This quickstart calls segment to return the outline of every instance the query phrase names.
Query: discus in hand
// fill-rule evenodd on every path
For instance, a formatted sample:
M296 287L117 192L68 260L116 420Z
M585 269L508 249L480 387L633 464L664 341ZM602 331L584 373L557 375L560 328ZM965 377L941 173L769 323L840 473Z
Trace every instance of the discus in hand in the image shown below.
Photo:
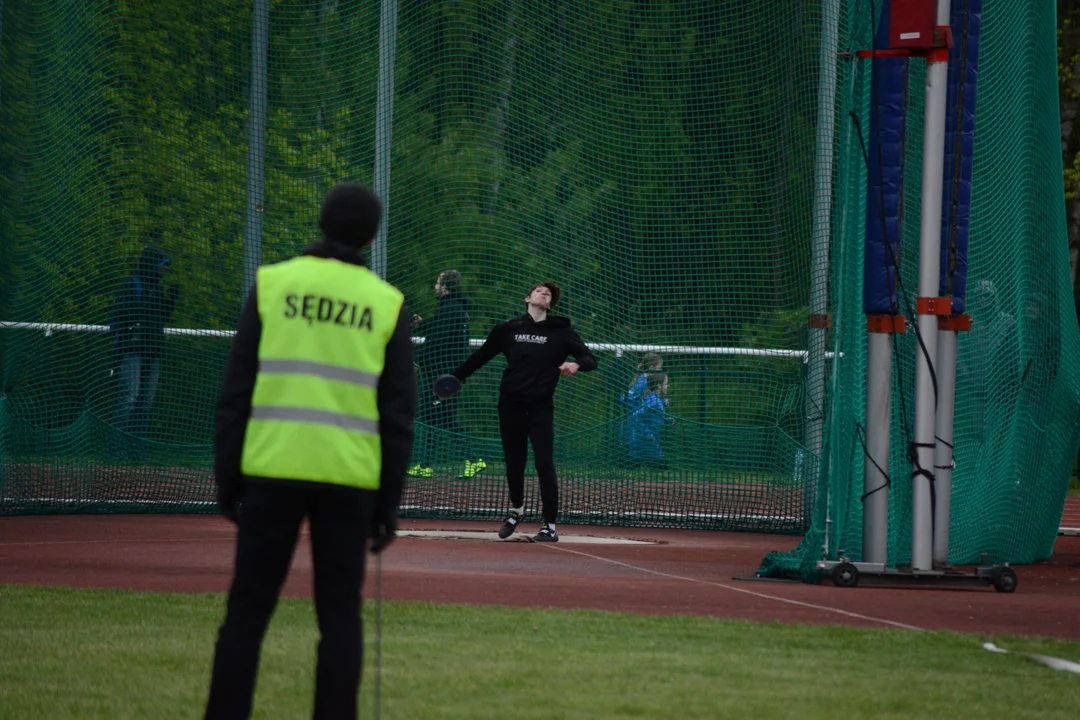
M447 399L455 395L461 389L461 381L453 375L448 374L441 376L434 381L433 386L433 393L440 401Z

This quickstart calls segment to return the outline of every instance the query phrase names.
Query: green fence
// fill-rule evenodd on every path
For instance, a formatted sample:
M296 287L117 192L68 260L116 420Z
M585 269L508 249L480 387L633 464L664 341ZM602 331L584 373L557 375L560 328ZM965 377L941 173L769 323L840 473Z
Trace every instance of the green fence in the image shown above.
M811 533L798 557L781 558L785 568L817 559L828 508L836 547L858 537L862 405L865 333L860 301L865 171L847 111L866 114L867 63L844 54L867 46L869 14L862 0L742 2L549 0L450 1L258 0L98 4L4 0L0 30L0 305L3 393L0 397L0 512L213 511L210 437L215 395L246 283L255 264L288 258L315 237L318 201L335 182L351 178L380 187L388 204L385 243L372 259L425 318L435 312L434 280L445 268L461 271L476 343L498 322L520 312L530 283L549 278L565 288L561 306L600 359L598 372L562 381L557 397L557 450L567 521ZM960 339L954 547L957 562L985 552L1019 562L1048 553L1076 445L1078 339L1069 286L1058 153L1052 4L1008 0L985 10L971 257L972 287L989 282L987 301L971 300L976 330ZM468 438L430 427L430 406L422 407L416 456L432 467L431 476L409 480L408 515L489 518L506 508L495 409L500 360L469 381L458 407ZM152 405L145 431L124 419L123 397L131 382L106 326L114 300L145 246L161 247L173 260L163 283L180 288L161 356ZM646 352L661 354L669 384L662 467L638 462L625 395ZM892 504L896 547L902 553L906 487L897 481ZM905 336L897 386L910 401L914 350ZM475 480L458 478L470 441L489 465ZM893 477L904 478L902 422L896 417ZM808 330L811 311L832 314L830 330ZM917 242L905 237L905 274L914 274ZM908 177L918 177L918 137L911 137ZM918 184L908 186L908 216L917 219Z

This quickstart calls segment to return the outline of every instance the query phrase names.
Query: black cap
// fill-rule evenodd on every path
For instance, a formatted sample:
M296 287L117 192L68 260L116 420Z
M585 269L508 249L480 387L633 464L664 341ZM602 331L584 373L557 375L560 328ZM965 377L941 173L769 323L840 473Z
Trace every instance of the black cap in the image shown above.
M372 190L360 183L346 182L337 185L328 193L323 203L319 218L319 228L327 239L357 248L363 248L373 241L379 225L381 214L381 202Z

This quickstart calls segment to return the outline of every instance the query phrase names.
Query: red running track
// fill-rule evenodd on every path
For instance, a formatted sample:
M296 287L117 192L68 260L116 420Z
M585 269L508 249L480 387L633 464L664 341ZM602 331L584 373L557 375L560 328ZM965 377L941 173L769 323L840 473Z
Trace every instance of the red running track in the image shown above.
M937 589L859 587L852 589L774 582L735 581L734 576L752 576L766 552L792 549L800 539L793 536L632 528L560 527L563 543L549 544L402 537L384 556L383 593L389 599L537 607L587 608L640 613L693 614L764 621L847 624L871 627L910 627L985 633L1035 634L1080 640L1080 563L1080 537L1060 537L1051 560L1017 568L1020 589L1006 596L987 588ZM228 522L216 516L41 516L0 518L0 583L42 584L178 592L226 592L230 581L235 532ZM311 594L312 578L309 547L304 535L284 591L287 596L304 597ZM402 530L495 530L494 524L407 520ZM573 544L574 536L612 537L651 541L644 545Z

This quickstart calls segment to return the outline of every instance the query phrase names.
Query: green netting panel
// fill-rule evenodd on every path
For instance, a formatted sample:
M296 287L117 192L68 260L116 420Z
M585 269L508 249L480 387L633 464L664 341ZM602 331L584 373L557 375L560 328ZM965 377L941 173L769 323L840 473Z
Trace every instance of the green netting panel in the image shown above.
M976 124L967 311L973 316L973 329L959 338L950 554L953 564L987 561L1031 562L1051 555L1074 458L1080 414L1080 377L1077 373L1078 335L1069 274L1063 197L1059 177L1060 157L1053 4L1017 2L984 3ZM798 573L816 579L813 563L820 558L861 557L862 533L863 451L858 439L865 416L865 321L861 308L863 218L866 208L866 172L855 128L842 125L837 234L846 240L833 261L833 283L852 283L851 292L832 294L839 319L836 351L844 353L833 378L827 447L810 531L795 552L767 556L760 571L765 574ZM889 563L911 562L911 465L906 456L913 429L916 338L910 320L908 333L897 337L899 365L894 368L890 457ZM903 282L913 306L917 292L924 60L912 60L904 192ZM845 65L849 94L845 103L861 115L865 133L870 102L869 60L855 58ZM853 50L870 46L866 12L851 17L847 42Z
M0 104L3 172L0 196L5 257L1 319L29 323L65 323L75 327L2 330L5 405L2 512L212 509L210 437L215 396L242 297L253 19L251 2L149 4L60 2L48 4L6 1L3 6ZM273 3L269 33L265 160L265 205L260 208L266 262L296 254L312 237L318 199L335 179L347 176L370 182L378 9L359 3ZM163 284L180 290L160 352L156 383L150 362L138 368L139 400L128 414L123 410L125 389L133 386L107 328L114 303L145 246L159 246L173 259ZM144 287L151 314L163 317L169 294Z
M866 105L869 89L857 63L839 59L828 305L834 324L825 342L843 358L828 362L824 459L819 473L805 388L811 277L815 190L826 178L816 165L823 9L803 0L765 2L432 1L398 5L391 154L386 267L416 313L431 318L437 274L457 268L470 301L473 339L521 310L530 284L548 278L564 286L566 313L600 359L598 371L562 382L556 398L556 454L564 495L564 521L812 532L791 566L817 559L828 506L835 546L857 539L862 462L854 424L861 422L865 338L860 285L865 170L845 112ZM0 232L3 242L0 319L29 324L0 329L0 512L213 511L209 445L215 395L245 286L244 241L260 223L264 263L289 257L314 238L318 201L340 179L375 182L380 2L278 0L269 4L265 149L250 147L255 0L140 5L4 0L0 32ZM1062 266L1062 209L1053 203L1055 146L1029 109L1056 107L1053 80L1036 50L1036 30L1005 38L1002 26L1051 22L1013 1L986 13L972 251L973 285L987 278L1015 331L979 335L986 310L975 309L976 331L962 340L955 545L963 556L985 550L1018 559L1042 553L1076 439L1075 326ZM423 389L415 459L432 472L409 482L407 514L481 519L504 511L506 500L495 409L501 359L470 380L455 408L460 426L448 427ZM106 330L112 302L146 245L161 247L173 258L165 283L181 288L164 340L154 402L142 428L119 413L130 377ZM631 418L621 402L646 352L659 352L670 380L663 467L638 466L625 439ZM841 48L866 46L865 2L840 2ZM249 213L247 188L253 156L264 160L264 203ZM1061 350L1042 359L1019 385L1013 370L1052 338ZM913 338L903 337L897 387L912 385ZM904 483L896 483L894 547L903 553ZM900 402L896 402L893 477L904 478ZM905 279L914 288L916 230L905 236ZM458 478L472 453L488 463L477 479ZM917 176L919 123L914 121L908 178ZM999 348L983 369L974 342ZM908 217L917 217L918 185L908 185ZM1016 82L1032 89L1030 102L1016 103ZM1041 297L1040 316L1023 314L1031 297ZM1014 486L1019 473L1039 487ZM992 515L995 528L971 521Z
M801 358L709 355L718 347L804 349L808 291L809 195L805 195L812 168L816 44L796 30L812 30L818 17L796 2L777 4L787 26L778 34L768 13L730 3L555 3L458 4L452 14L438 3L402 13L393 184L389 253L390 272L422 316L434 311L433 283L439 270L459 269L473 305L473 329L480 338L496 323L522 311L525 292L538 279L553 279L565 289L564 309L587 341L601 344L599 371L563 383L556 400L558 452L568 517L593 521L797 529L803 520L803 486L792 477L802 438ZM662 443L668 470L634 469L620 439L627 413L617 398L629 388L645 349L616 352L623 345L682 346L663 350L673 424L664 429ZM502 513L506 503L500 469L491 464L481 484L456 482L467 448L425 428L417 458L433 455L434 479L414 481L406 500L420 512ZM501 360L467 383L458 415L487 459L500 456L495 405ZM752 66L730 47L761 48Z
M441 269L459 269L471 301L474 338L518 312L530 283L551 278L566 289L562 308L600 356L600 371L565 382L558 396L557 451L568 519L797 531L805 526L805 476L812 463L802 446L811 195L820 13L798 0L776 3L768 12L738 3L686 2L406 2L399 5L387 253L389 278L406 292L413 311L429 317L436 305L431 288ZM198 8L5 2L3 44L4 236L10 247L4 320L100 326L142 246L159 245L174 258L167 280L182 290L169 327L194 331L231 329L242 296L252 81L253 2L202 3ZM147 433L118 417L128 379L106 332L19 328L4 331L6 426L3 511L105 510L129 507L176 510L211 509L208 445L215 391L229 343L225 337L173 334L166 338ZM379 45L379 2L273 2L270 8L262 260L287 258L313 237L318 200L340 178L374 181ZM405 499L413 513L477 517L506 506L494 405L501 361L470 381L457 409L467 436L438 427L425 391L416 460L432 467L432 477L414 480ZM666 467L636 467L625 438L628 411L620 402L648 350L658 348L670 378L669 419L661 438ZM458 481L470 442L488 464L480 479Z

